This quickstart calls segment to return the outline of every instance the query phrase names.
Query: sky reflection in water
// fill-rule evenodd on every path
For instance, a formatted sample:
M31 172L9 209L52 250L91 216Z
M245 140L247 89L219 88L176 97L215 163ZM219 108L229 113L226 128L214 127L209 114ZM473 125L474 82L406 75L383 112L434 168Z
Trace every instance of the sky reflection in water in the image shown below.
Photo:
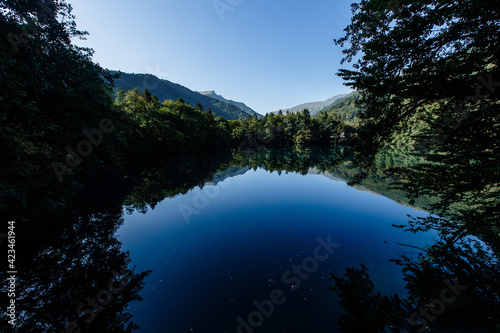
M118 238L123 244L123 250L130 251L132 263L140 271L150 269L154 272L147 278L145 287L141 294L145 301L131 303L131 311L142 332L237 332L237 317L247 318L256 309L252 302L269 299L271 291L281 289L287 301L277 307L272 315L255 332L301 332L314 327L314 332L331 332L337 330L337 319L341 312L337 297L329 288L334 282L329 278L330 272L341 276L347 267L357 267L361 263L366 265L377 290L384 294L405 294L401 268L387 261L402 254L410 255L417 254L417 250L396 244L401 243L420 246L434 242L431 233L417 235L406 233L391 226L407 222L409 214L415 217L429 214L400 205L382 196L349 187L346 183L320 175L268 172L260 168L225 180L214 186L197 187L186 194L166 199L146 214L134 213L125 217L125 222L118 232ZM328 238L340 245L326 261L318 263L318 267L295 291L291 290L292 283L287 283L281 276L294 265L300 265L304 259L311 256L318 245L317 237ZM183 217L180 207L188 207L189 222ZM207 200L200 201L201 193Z

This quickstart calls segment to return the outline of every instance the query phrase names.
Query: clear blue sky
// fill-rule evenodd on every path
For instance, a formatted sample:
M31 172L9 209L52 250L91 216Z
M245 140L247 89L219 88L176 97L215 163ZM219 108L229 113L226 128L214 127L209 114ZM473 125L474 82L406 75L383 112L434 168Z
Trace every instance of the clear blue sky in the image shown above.
M243 102L258 112L263 113L308 102L325 100L337 94L350 91L335 74L338 69L349 65L340 66L341 48L333 44L333 39L343 36L343 30L351 20L350 1L338 0L293 1L259 0L146 0L141 2L126 0L67 0L72 4L78 28L90 32L87 41L76 41L78 45L91 47L95 50L94 60L103 67L133 73L149 73L185 86L195 91L213 90L227 98Z

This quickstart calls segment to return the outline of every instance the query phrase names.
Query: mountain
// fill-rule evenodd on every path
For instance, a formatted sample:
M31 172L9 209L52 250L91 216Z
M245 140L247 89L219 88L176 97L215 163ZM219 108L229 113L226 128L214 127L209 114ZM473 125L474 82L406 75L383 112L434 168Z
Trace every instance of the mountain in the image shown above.
M226 169L226 170L215 173L210 181L205 182L205 185L210 186L214 186L223 181L229 178L230 178L245 174L247 172L252 169L249 167L241 167L231 166Z
M230 103L206 96L191 90L181 85L162 79L150 74L131 74L117 71L113 71L114 74L120 74L119 78L115 80L115 90L121 87L126 91L136 88L142 91L147 88L150 93L156 95L161 101L166 100L176 100L180 98L194 107L199 101L203 109L210 108L214 114L225 118L231 120L243 118L246 119L248 114L235 105Z
M286 109L282 109L281 111L285 114L288 110L290 113L294 113L299 112L305 109L308 109L311 115L315 115L316 114L333 103L339 99L348 95L349 94L339 94L325 101L319 102L314 102L306 103L293 107ZM277 113L280 111L275 111L272 113Z
M358 113L359 109L356 107L355 102L359 97L359 95L356 91L344 97L339 99L332 104L320 111L321 112L330 113L332 112L338 115L342 121L346 123L351 125L355 125L355 126L359 124L359 120Z
M264 117L243 103L225 99L224 97L215 93L215 91L211 90L212 91L208 91L198 92L201 94L209 97L214 98L220 101L232 104L239 108L245 112L249 115L252 116L255 114L259 118Z

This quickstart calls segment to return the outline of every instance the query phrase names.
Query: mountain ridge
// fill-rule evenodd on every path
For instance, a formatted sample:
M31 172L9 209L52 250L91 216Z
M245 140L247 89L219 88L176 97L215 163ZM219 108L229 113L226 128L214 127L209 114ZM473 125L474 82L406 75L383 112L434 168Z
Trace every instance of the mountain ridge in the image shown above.
M284 113L288 112L292 113L296 113L301 111L305 109L309 110L311 115L314 115L336 102L338 100L349 95L350 94L339 94L330 98L325 101L311 102L305 103L292 107L284 109L280 109ZM275 114L280 110L275 111L271 112Z
M227 103L233 104L234 105L251 116L256 115L260 118L264 116L260 114L242 102L238 102L233 100L229 100L220 95L219 95L213 90L209 90L207 91L199 91L198 93L202 94L202 95L211 97Z
M225 118L229 120L244 119L248 117L248 114L235 105L213 98L209 96L205 96L186 87L176 83L167 80L161 79L151 74L127 73L119 71L111 71L115 74L119 74L119 78L115 79L114 86L115 93L118 88L122 88L126 91L137 88L141 91L147 89L152 94L156 95L161 101L166 100L176 100L181 99L193 106L199 102L204 109L210 108L214 114Z

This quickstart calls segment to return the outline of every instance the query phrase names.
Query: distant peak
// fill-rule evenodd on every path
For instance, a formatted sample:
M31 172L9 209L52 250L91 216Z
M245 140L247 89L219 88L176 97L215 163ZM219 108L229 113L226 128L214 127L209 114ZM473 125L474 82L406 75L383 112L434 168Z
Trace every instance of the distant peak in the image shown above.
M217 95L215 91L214 90L210 90L208 91L201 91L200 94L207 95Z

